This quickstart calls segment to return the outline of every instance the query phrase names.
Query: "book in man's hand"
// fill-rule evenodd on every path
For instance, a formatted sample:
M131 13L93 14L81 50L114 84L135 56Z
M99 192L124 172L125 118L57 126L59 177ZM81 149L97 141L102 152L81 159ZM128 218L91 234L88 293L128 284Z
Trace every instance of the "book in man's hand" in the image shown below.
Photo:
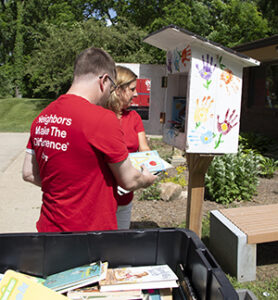
M129 160L130 158L132 164L137 170L141 171L141 167L142 165L146 166L149 171L150 172L156 175L163 171L164 171L170 168L173 168L173 166L161 158L158 153L157 150L152 150L148 151L136 152L129 153ZM119 186L118 187L117 191L119 195L123 195L128 193L131 191L128 191Z
M120 268L108 269L106 279L99 281L100 291L119 291L139 289L149 289L172 288L177 287L177 276L168 265L155 265L151 266L129 267Z
M48 276L43 284L47 287L52 289L57 292L62 293L66 292L70 290L85 286L90 284L95 283L107 277L106 276L108 266L107 262L102 263L101 261L93 263L82 266L77 267L67 270Z
M129 153L129 159L131 160L132 164L136 169L141 170L142 165L146 166L150 173L157 173L173 167L173 166L160 157L158 152L156 151L158 150L151 150L149 151L135 152Z

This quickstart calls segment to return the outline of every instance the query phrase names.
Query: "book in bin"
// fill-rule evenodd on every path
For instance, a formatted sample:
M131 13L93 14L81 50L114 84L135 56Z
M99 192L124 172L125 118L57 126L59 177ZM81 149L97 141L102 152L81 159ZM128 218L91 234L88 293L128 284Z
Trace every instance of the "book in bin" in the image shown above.
M30 276L11 270L7 270L4 275L0 283L0 299L19 300L17 299L24 300L64 300L68 299L64 296L46 287Z
M68 291L67 296L70 299L75 300L96 299L107 299L120 300L139 299L143 299L144 296L141 289L122 291L115 291L101 292L98 285L93 285L95 286L89 286Z
M70 291L66 294L68 298L74 300L81 300L98 299L121 300L173 300L172 292L171 288L156 289L140 290L115 291L105 292L100 292L98 286L94 286L90 287L86 287Z
M178 279L176 275L168 265L152 265L154 266L149 266L129 267L108 269L106 279L99 281L100 291L117 291L122 290L145 289L149 289L172 288L177 287L177 281Z
M102 263L101 261L93 263L82 266L77 267L57 273L48 276L43 284L47 287L52 289L60 293L63 293L73 289L95 283L101 280L106 277L107 268L109 267L107 262Z

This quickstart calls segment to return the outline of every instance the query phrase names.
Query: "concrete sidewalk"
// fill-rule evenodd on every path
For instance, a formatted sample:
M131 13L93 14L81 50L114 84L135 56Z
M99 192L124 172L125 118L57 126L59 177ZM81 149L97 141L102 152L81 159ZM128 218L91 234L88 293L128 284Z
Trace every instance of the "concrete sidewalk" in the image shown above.
M39 215L41 203L41 192L40 188L29 183L23 181L22 176L22 167L25 154L25 149L28 139L29 133L0 133L0 204L0 233L19 232L36 232L36 228L35 225Z

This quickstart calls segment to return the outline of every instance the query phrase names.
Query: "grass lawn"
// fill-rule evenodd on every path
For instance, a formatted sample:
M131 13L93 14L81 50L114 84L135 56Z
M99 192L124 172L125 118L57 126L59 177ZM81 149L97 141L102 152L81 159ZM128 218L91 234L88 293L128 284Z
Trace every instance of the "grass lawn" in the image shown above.
M24 98L20 99L16 98L0 98L0 132L29 132L31 124L34 118L39 114L41 110L49 104L53 100L37 99L28 99Z

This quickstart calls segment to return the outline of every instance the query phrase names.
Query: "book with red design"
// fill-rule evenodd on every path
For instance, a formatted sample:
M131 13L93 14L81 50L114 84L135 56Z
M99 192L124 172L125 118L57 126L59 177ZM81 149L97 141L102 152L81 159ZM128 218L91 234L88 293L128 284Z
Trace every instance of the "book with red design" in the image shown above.
M151 150L149 151L135 152L129 153L129 157L133 165L136 169L141 170L141 166L143 165L147 167L147 168L151 173L155 173L163 171L172 167L172 165L167 162L160 157L158 152L156 151L158 150Z
M177 287L177 281L178 279L176 275L168 265L153 265L151 266L129 267L108 269L106 279L99 281L100 291L119 291L139 289L149 289L172 288Z
M151 150L149 151L135 152L129 153L129 159L130 159L133 166L140 171L141 171L141 167L142 165L146 166L149 171L150 172L156 175L162 171L164 171L170 168L173 168L173 166L160 157L158 152L156 151L158 150ZM122 188L122 187L118 186L117 192L120 195L126 194L130 192Z

